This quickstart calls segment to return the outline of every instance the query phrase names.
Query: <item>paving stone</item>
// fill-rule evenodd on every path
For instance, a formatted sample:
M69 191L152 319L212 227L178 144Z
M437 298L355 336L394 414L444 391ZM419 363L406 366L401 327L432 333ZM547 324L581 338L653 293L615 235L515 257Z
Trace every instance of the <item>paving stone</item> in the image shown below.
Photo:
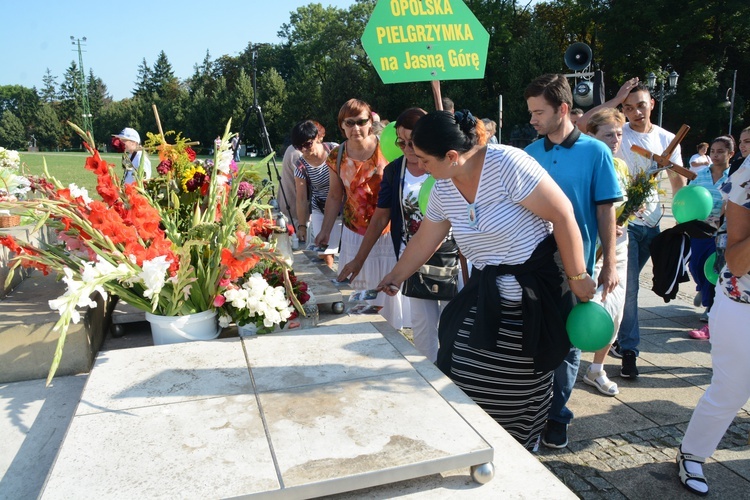
M614 486L604 479L600 477L596 476L590 476L585 478L587 482L591 484L595 488L598 490L609 490L614 488Z

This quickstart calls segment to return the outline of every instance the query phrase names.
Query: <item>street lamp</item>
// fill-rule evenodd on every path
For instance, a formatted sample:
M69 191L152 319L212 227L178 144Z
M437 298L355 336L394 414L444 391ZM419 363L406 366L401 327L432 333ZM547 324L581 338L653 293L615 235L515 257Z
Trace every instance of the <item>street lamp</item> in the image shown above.
M653 98L659 101L659 111L658 124L660 128L662 124L663 103L668 97L675 94L677 90L677 84L679 76L674 70L667 74L665 73L671 69L671 65L666 65L666 71L660 71L659 77L652 71L647 76L647 80L646 85L649 89ZM658 82L658 91L657 89Z
M728 135L732 136L733 121L733 117L735 97L736 84L737 70L734 70L733 81L732 87L727 90L725 98L727 104L730 109L729 125L728 130ZM731 97L729 96L731 92Z

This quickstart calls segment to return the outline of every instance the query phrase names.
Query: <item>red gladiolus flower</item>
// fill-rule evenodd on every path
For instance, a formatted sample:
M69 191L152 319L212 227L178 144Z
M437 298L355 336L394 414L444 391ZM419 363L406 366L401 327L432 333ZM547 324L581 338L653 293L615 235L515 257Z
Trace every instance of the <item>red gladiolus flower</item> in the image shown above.
M189 161L191 162L195 161L196 157L196 154L194 150L191 149L193 148L187 147L186 146L185 152L188 157Z
M125 151L125 145L121 139L117 137L112 137L111 141L111 145L112 149L116 152L121 153Z

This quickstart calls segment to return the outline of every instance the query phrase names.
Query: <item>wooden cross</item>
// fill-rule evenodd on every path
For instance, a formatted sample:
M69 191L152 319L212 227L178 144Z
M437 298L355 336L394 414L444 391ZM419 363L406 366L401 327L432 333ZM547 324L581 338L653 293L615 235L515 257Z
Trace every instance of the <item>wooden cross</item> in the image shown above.
M635 153L651 160L661 167L657 172L665 168L670 170L691 180L696 179L696 173L672 162L670 158L675 149L686 135L690 128L687 124L683 124L673 139L661 155L653 153L637 145L631 145L631 150Z

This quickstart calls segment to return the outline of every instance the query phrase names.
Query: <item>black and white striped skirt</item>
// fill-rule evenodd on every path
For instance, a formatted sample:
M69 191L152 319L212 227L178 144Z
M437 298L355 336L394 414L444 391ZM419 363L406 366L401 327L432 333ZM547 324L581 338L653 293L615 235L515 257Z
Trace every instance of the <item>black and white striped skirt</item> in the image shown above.
M553 372L539 373L534 371L533 358L521 356L522 326L521 302L501 300L500 325L497 335L496 348L492 350L476 349L468 346L469 333L474 323L476 307L471 308L457 335L452 355L450 376L453 381L511 435L529 450L534 449L545 425L551 402Z

